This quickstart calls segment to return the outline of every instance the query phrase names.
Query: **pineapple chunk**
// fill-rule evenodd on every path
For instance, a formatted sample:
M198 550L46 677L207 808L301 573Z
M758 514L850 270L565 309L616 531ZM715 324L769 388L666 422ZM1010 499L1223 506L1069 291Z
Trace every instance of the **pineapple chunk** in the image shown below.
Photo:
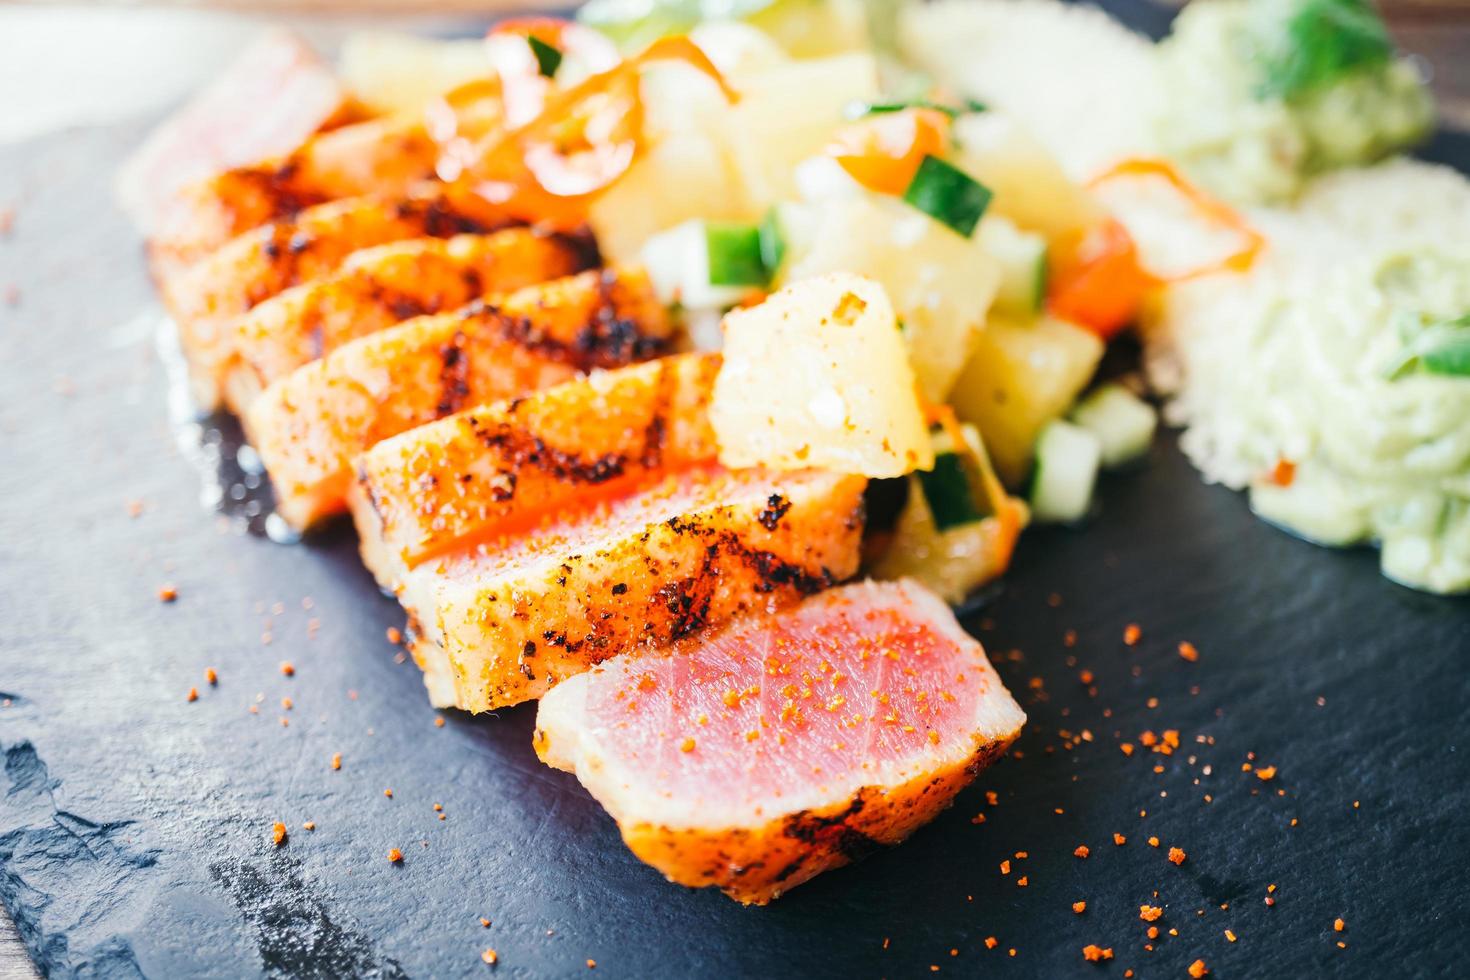
M884 287L903 323L903 334L922 395L934 404L946 400L975 341L1000 284L1000 266L982 247L979 237L965 238L903 202L861 192L855 196L830 199L809 207L804 235L787 245L791 256L782 276L788 283L842 270L874 279Z
M622 263L635 262L644 243L654 234L695 218L714 220L750 220L762 213L746 207L731 159L728 137L731 108L709 77L683 64L653 64L644 71L641 87L649 145L625 175L592 203L588 218L605 260Z
M869 47L867 12L863 0L777 0L763 9L749 15L749 22L771 37L793 56L799 58L815 58Z
M1015 539L1015 526L1025 521L1025 505L1009 498L1001 505L1011 510L1011 514L990 516L978 521L941 531L936 526L931 509L915 477L910 477L908 498L884 552L869 568L873 577L884 580L915 579L927 586L952 605L958 605L978 587L1000 576L1008 566Z
M1085 189L1072 181L1051 154L1015 120L997 111L960 116L953 129L960 167L994 193L990 209L1025 229L1040 233L1052 242L1067 238L1097 223L1105 214L1100 206Z
M429 100L468 82L490 76L493 64L481 39L449 40L430 40L409 34L387 31L363 31L350 34L342 45L339 68L343 81L356 97L373 110L380 113L421 112Z
M878 97L878 68L872 55L855 53L807 61L796 61L734 80L742 98L729 114L729 132L735 161L749 205L760 214L777 202L798 196L794 173L797 164L820 151L845 121L844 112L850 103Z
M776 293L758 307L731 312L725 319L724 361L714 389L710 415L720 446L721 462L731 467L766 466L785 469L813 467L872 477L894 477L933 466L933 450L894 309L880 284L851 274L836 274L800 282Z
M951 394L950 401L960 419L977 425L998 472L1009 485L1018 486L1029 473L1037 435L1048 422L1063 415L1089 382L1101 358L1105 344L1092 332L1047 315L1031 323L991 317Z

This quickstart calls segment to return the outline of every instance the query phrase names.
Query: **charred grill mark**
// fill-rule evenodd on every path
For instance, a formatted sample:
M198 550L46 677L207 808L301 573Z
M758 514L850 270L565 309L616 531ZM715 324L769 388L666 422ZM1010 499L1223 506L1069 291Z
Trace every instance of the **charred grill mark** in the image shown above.
M851 820L865 807L869 790L858 791L843 811L833 816L823 816L807 811L801 811L786 818L782 830L784 836L798 840L810 849L782 869L772 880L777 883L785 881L802 868L808 860L819 859L830 852L850 862L858 861L883 847L881 843L851 825Z
M222 175L216 184L222 198L245 201L253 199L259 203L259 211L236 209L236 215L254 221L262 220L269 221L289 217L307 208L324 202L328 197L298 184L300 165L298 154L293 154L278 164L237 168ZM230 183L236 185L241 193L234 193L229 188Z
M467 295L477 296L484 292L483 278L477 268L466 266L460 269L460 279Z
M595 237L590 228L584 226L571 232L553 232L548 236L563 245L576 263L579 271L589 269L599 268L605 264Z
M779 493L774 493L769 496L766 508L758 515L757 520L766 530L774 532L785 515L791 509L792 503Z
M457 234L472 233L483 233L509 226L512 222L504 221L489 225L457 210L443 197L436 196L427 198L412 198L396 202L395 213L401 219L419 225L427 237L448 238Z
M493 429L482 429L473 415L468 415L465 420L482 444L500 454L503 460L499 468L504 473L510 475L523 468L535 468L563 482L598 485L623 476L627 468L627 459L623 454L611 453L588 460L575 453L548 446L543 439L523 429L518 429L506 422L497 423ZM511 492L505 499L513 495L515 481L510 480Z
M457 412L462 407L470 392L468 383L469 359L465 349L465 336L462 331L457 331L450 341L441 348L440 395L436 408L437 418Z
M611 343L607 342L596 321L601 311L594 311L588 322L570 343L551 336L528 317L514 317L478 298L461 309L461 319L465 321L465 328L486 332L488 339L498 339L585 372L597 368L615 368L659 356L671 350L671 338L645 335L635 320L619 319L617 328L625 336Z
M654 598L662 604L672 618L668 634L669 640L676 641L698 632L708 624L717 580L716 563L720 553L718 544L707 547L700 570L692 576L667 584L657 591Z
M405 320L429 313L437 312L440 304L432 300L425 302L416 297L399 293L389 293L385 292L383 298L392 315L398 320Z
M667 420L674 389L679 381L666 363L659 366L656 393L652 417L644 429L644 443L640 458L642 465L650 469L655 469L661 465L667 437Z

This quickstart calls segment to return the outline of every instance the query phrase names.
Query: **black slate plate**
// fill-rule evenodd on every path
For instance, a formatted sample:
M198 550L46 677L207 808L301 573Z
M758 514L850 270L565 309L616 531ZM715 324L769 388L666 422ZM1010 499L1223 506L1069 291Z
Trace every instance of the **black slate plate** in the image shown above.
M108 173L142 128L81 131L0 152L0 206L17 205L15 228L0 245L0 326L0 816L0 897L42 970L57 976L482 976L481 950L498 950L497 976L602 975L622 976L979 974L1180 976L1199 957L1220 977L1454 975L1463 957L1461 887L1470 850L1464 733L1470 728L1470 602L1421 596L1381 580L1371 552L1323 552L1254 521L1237 495L1202 485L1167 438L1144 467L1104 482L1101 517L1085 529L1028 531L1016 568L974 624L1031 719L1017 750L908 845L823 877L762 910L669 885L623 850L612 823L570 777L539 766L529 744L532 706L436 725L416 673L383 638L402 617L359 567L347 528L300 547L277 546L200 510L198 477L175 443L146 311L152 301L133 236L107 196ZM1173 755L1121 752L1118 743L1172 728L1183 742ZM1164 908L1156 949L1147 952L1142 903ZM1082 961L1089 942L1115 950L1105 967ZM1241 769L1247 761L1278 768L1268 783ZM285 848L269 843L274 820L291 828ZM1436 145L1469 165L1463 139ZM1127 623L1143 626L1137 647L1120 640ZM1175 652L1183 639L1201 651L1193 665ZM164 605L155 592L176 582L179 601ZM1165 860L1170 845L1188 852L1182 867Z

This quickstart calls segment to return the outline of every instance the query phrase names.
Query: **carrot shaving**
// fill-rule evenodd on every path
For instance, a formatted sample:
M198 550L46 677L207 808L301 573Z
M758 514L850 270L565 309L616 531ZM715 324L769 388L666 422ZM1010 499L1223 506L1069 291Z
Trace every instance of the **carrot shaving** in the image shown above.
M839 131L826 152L858 183L875 192L897 196L905 193L926 156L942 154L948 143L950 120L944 113L932 109L913 108L868 118Z
M1165 180L1206 220L1234 231L1244 240L1240 248L1224 257L1179 273L1159 274L1143 267L1134 238L1118 220L1110 218L1077 233L1072 239L1059 243L1055 249L1047 304L1055 315L1086 327L1107 340L1135 320L1147 294L1162 285L1186 281L1223 271L1246 272L1264 248L1265 240L1237 212L1193 185L1169 162L1152 158L1129 158L1093 178L1088 185L1091 189L1110 180L1129 177L1151 177Z
M590 204L627 172L646 144L639 70L655 61L682 61L711 78L731 102L738 98L709 58L686 37L670 37L655 42L643 52L564 91L548 94L538 114L522 125L486 138L470 159L463 161L456 181L508 217L570 230L585 222Z
M1087 186L1094 188L1110 180L1127 177L1153 177L1163 179L1184 197L1201 216L1238 234L1243 240L1242 246L1226 256L1185 272L1155 277L1162 283L1182 282L1224 271L1242 273L1249 270L1266 245L1266 238L1251 227L1237 211L1202 190L1186 179L1172 163L1162 159L1141 157L1124 159L1093 178Z

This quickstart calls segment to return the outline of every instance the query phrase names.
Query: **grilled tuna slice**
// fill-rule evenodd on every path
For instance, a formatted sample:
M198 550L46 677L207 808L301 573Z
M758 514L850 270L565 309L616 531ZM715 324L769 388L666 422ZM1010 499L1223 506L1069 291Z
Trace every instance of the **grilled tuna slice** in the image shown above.
M858 567L865 479L816 471L728 471L709 466L686 469L632 493L590 505L583 503L418 566L404 578L400 598L420 630L413 649L427 676L431 695L465 710L484 711L539 697L553 684L640 644L665 644L747 612L777 608L850 576Z
M225 400L232 410L243 415L250 402L269 383L353 340L412 317L457 309L473 300L568 275L585 267L585 249L564 237L543 235L520 227L484 235L464 235L446 239L413 239L355 252L335 273L286 290L255 307L236 322L221 354Z
M541 515L595 499L619 496L673 469L716 461L717 447L706 410L720 362L717 354L686 354L594 375L511 402L468 410L382 442L357 460L357 478L347 495L361 538L364 561L386 588L395 589L406 569L469 541L532 523Z
M490 232L514 223L499 219L484 201L444 184L426 184L403 199L371 196L344 199L312 207L294 216L239 235L177 277L160 282L166 305L178 324L182 349L189 360L196 396L204 408L218 405L217 366L236 319L280 291L334 271L353 251L404 239L422 237L446 238L457 234Z
M149 241L150 257L158 274L169 276L241 233L330 200L373 193L402 193L415 183L432 177L440 148L417 119L386 116L319 134L284 156L265 162L235 167L184 188L167 213L167 221Z
M489 304L478 303L458 312L416 318L352 342L276 381L254 402L245 416L245 432L271 474L279 512L292 526L303 527L343 510L354 457L382 440L466 407L506 398L567 381L592 369L617 367L666 352L672 336L669 321L643 272L600 270L525 288Z
M142 229L153 232L166 222L181 189L222 170L290 152L309 138L315 130L361 117L330 68L302 39L282 29L264 32L207 87L158 127L121 168L117 185L121 205Z
M783 611L739 620L717 632L613 658L551 690L539 706L535 743L543 762L573 772L615 819L634 854L681 885L717 887L743 904L763 904L822 872L904 839L941 810L1017 737L1025 718L974 640L965 634L944 602L915 582L859 583L829 591Z
M238 234L326 201L368 194L401 195L419 182L434 178L443 146L433 138L422 117L394 114L319 133L275 158L232 168L186 187L169 209L166 222L150 240L150 255L157 273L163 276L194 262ZM495 128L504 119L499 99L485 98L443 108L455 111L455 136L478 139Z

